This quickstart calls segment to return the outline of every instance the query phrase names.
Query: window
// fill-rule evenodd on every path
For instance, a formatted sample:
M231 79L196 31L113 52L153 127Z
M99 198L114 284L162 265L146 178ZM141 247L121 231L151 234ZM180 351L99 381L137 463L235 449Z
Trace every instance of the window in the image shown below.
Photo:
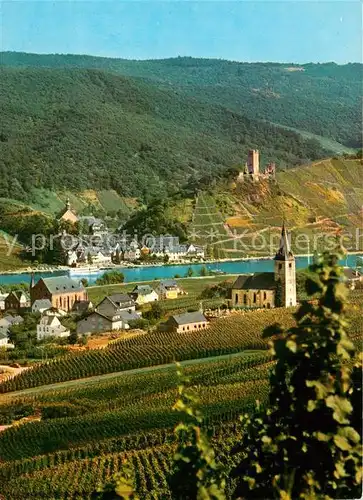
M292 263L289 263L289 267L291 270L292 266Z
M279 270L283 269L282 268L282 264L280 262L279 266Z
M266 292L264 292L264 300L266 300L267 296Z
M236 292L235 297L235 304L238 304L238 295Z
M256 303L257 301L257 293L254 293L253 302Z
M246 292L244 295L244 303L246 306L247 302L248 296Z

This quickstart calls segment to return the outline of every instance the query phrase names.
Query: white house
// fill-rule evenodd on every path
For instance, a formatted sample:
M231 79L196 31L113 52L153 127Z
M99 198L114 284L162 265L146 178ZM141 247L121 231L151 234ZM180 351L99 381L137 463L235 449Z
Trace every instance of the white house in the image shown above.
M5 310L5 298L6 298L8 294L6 294L0 293L0 310Z
M97 251L93 251L89 252L93 264L108 264L112 262L112 258L110 253L103 252L99 250Z
M40 340L46 337L67 337L70 335L70 331L65 328L60 322L57 316L53 315L52 316L44 315L41 319L37 326L37 339Z
M157 301L159 297L155 290L152 289L150 285L137 285L130 294L130 295L136 303L140 305L143 304Z
M9 332L10 327L14 325L17 325L24 321L22 317L20 316L16 316L14 317L10 315L9 315L0 319L0 334L6 334L6 336Z
M77 264L78 260L78 256L76 251L74 250L69 250L67 253L67 265L69 266L73 266Z
M0 332L0 349L4 348L6 349L15 347L14 344L10 343L8 337L7 333Z
M50 300L48 299L38 299L36 300L35 300L32 306L32 312L34 313L38 312L42 313L52 307L52 304Z

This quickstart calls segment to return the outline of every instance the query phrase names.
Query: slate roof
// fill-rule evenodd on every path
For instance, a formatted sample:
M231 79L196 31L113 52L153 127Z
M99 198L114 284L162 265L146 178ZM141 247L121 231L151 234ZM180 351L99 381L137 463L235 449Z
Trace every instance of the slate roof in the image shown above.
M127 323L129 321L136 320L140 319L140 314L139 314L134 311L128 312L130 311L121 311L119 315L123 321Z
M160 281L160 286L165 288L178 287L178 285L176 281L174 280L162 280L164 281Z
M56 277L42 278L42 280L48 289L50 293L55 294L71 292L79 292L84 290L83 285L79 282L68 277L64 276Z
M52 304L50 300L48 299L39 299L35 300L32 307L34 308L35 304L39 310L41 308L48 309L52 307Z
M128 302L134 303L133 299L127 294L113 294L106 297L111 300L113 302L118 305L119 304L130 303Z
M132 292L134 294L144 295L147 295L153 292L153 288L149 285L136 285Z
M243 275L239 276L234 284L233 283L232 289L255 290L272 290L276 288L276 283L274 277L274 273L270 272L263 272L261 273L256 273L253 275Z
M25 298L28 302L30 299L29 295L25 292L21 290L13 290L9 295L13 294L19 300L19 302L22 297L26 297Z
M75 301L72 307L72 312L82 313L87 312L92 305L91 301L87 300L77 300L79 301Z
M192 323L207 322L207 321L204 315L199 311L194 311L196 312L189 312L178 315L176 315L172 316L172 319L179 325L189 324Z
M286 260L293 259L293 254L291 250L291 236L287 231L285 227L285 224L283 224L280 240L280 245L278 250L275 256L275 260Z

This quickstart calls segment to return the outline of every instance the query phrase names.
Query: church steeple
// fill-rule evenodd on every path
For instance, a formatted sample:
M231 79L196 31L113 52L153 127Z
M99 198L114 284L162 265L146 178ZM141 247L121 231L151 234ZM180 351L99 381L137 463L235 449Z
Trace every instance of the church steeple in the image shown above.
M280 304L275 304L278 306L287 307L296 306L296 274L295 259L291 250L290 237L283 221L279 247L274 260L274 276L276 287L279 287L281 293L279 299Z
M30 289L31 290L35 285L34 272L31 273Z
M66 201L66 208L67 210L71 210L71 207L69 197L68 197Z
M291 248L290 240L291 240L290 236L287 231L285 226L285 222L283 220L283 224L281 233L279 249L278 250L275 257L275 260L286 260L293 259L294 257Z

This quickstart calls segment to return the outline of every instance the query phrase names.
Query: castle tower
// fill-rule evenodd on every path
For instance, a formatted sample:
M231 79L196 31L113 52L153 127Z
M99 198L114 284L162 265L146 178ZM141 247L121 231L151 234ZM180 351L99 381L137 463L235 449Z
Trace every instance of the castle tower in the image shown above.
M251 176L253 180L258 180L259 174L259 151L257 150L249 150L248 155L248 159L247 163L248 167L248 171Z
M296 299L296 272L295 259L290 246L290 239L284 224L283 225L281 235L279 248L274 259L274 272L275 284L279 283L279 287L276 289L280 291L280 298L281 304L276 304L277 306L288 307L295 306L297 302Z

